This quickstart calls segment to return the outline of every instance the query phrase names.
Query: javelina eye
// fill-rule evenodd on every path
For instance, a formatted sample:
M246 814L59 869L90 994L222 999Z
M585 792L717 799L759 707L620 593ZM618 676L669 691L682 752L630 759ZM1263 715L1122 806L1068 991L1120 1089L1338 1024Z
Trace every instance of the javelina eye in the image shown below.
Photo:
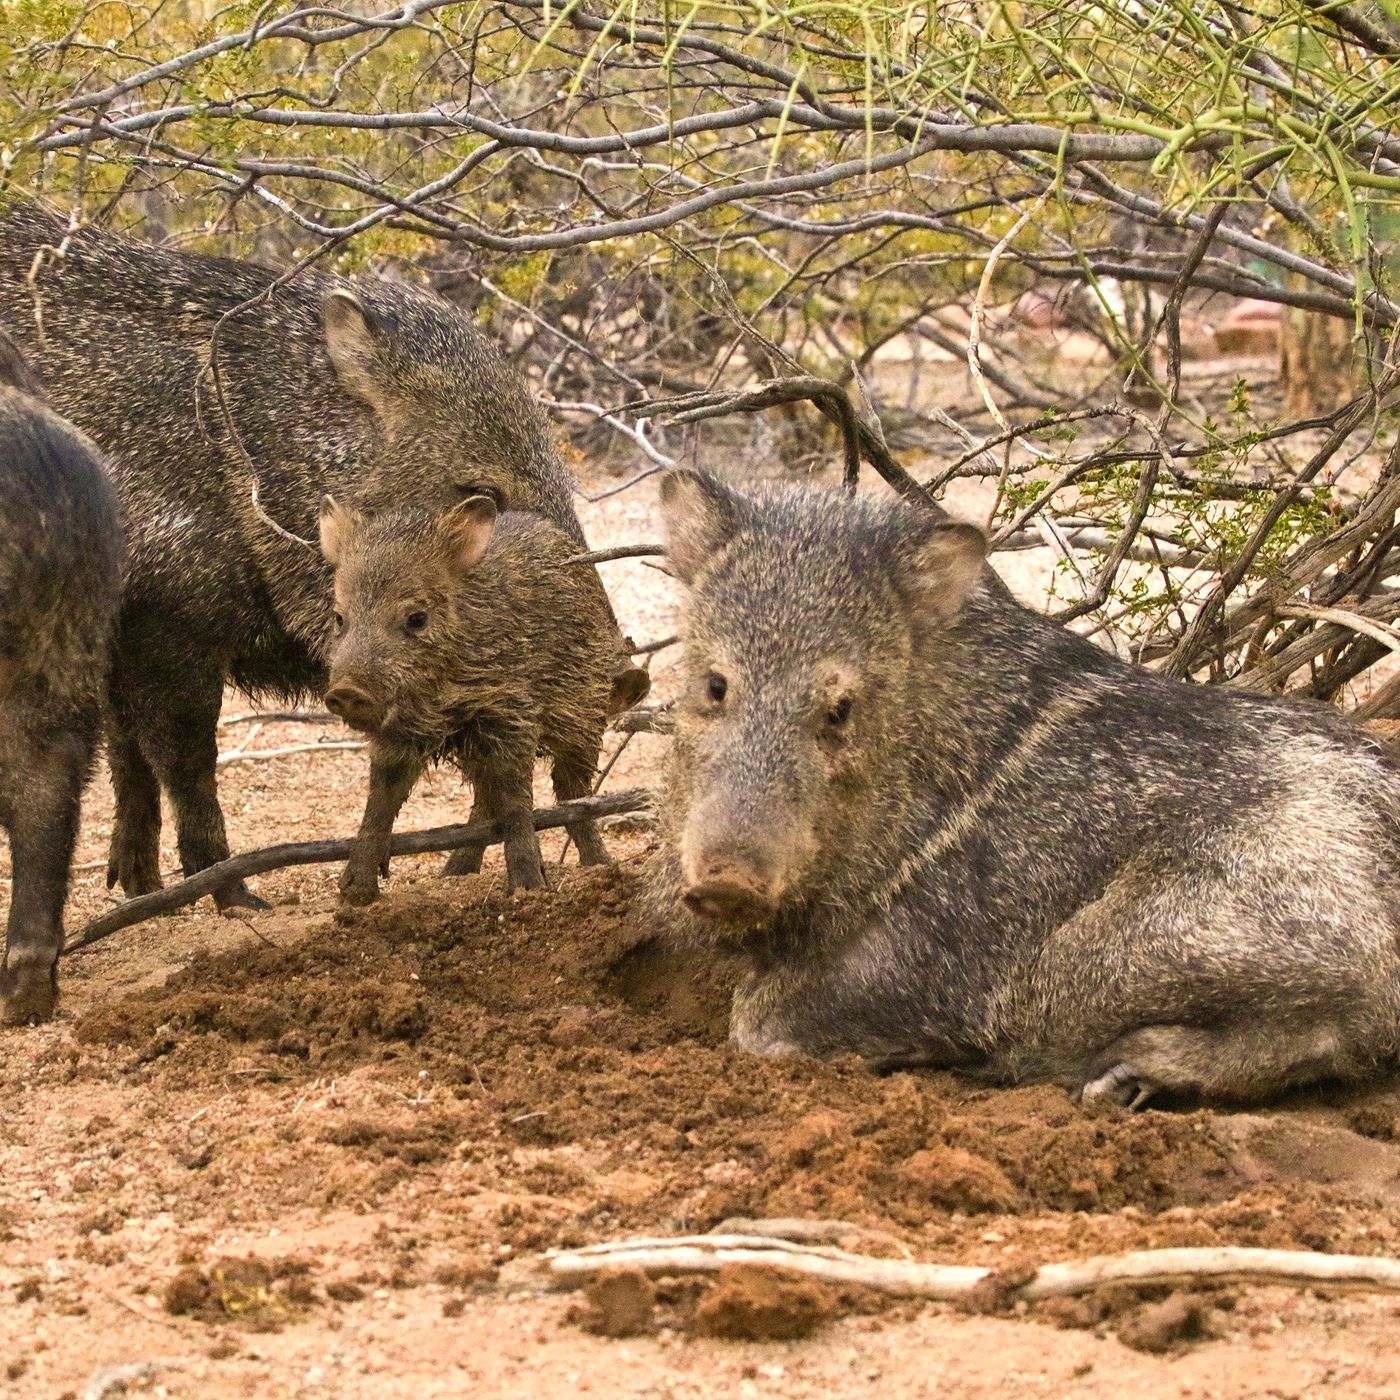
M333 613L333 624L334 630L337 635L343 632L345 624L343 614L338 611Z
M406 629L413 634L421 633L426 627L429 621L427 611L415 610L407 615L405 622Z
M722 702L727 694L728 683L726 678L721 674L712 672L708 676L706 682L706 691L709 699L717 703Z
M840 699L827 711L826 722L830 729L839 729L844 727L849 719L852 707L852 700L847 696Z

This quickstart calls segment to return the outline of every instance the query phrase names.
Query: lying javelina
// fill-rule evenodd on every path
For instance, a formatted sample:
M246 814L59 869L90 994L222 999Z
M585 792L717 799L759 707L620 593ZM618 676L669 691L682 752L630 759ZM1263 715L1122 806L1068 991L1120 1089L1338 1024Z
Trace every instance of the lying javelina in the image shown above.
M751 962L732 1009L731 1038L759 1054L856 1052L882 1063L960 1067L995 1081L1055 1080L1093 1099L1140 1105L1160 1089L1250 1099L1322 1077L1354 1077L1391 1064L1400 1046L1400 773L1347 721L1321 710L1179 683L1123 663L1024 607L989 596L979 577L985 542L976 527L937 521L907 505L788 489L741 497L705 476L677 471L662 485L672 570L689 586L684 683L663 817L667 840L652 893L662 915L691 939L738 944Z
M66 221L20 200L0 210L0 322L27 348L54 403L107 452L128 526L131 556L112 677L108 751L116 802L108 876L131 896L159 888L160 789L172 800L182 866L187 876L229 856L216 782L216 725L225 685L289 698L324 688L329 595L327 571L314 550L281 532L310 537L323 493L368 511L399 504L441 510L471 494L490 494L503 509L537 511L581 544L583 539L550 425L518 372L463 311L420 287L370 278L353 281L307 268L288 281L272 268L153 247L92 227L70 235ZM219 907L263 904L236 878L214 891ZM208 367L216 343L218 375Z
M95 445L37 399L38 388L18 350L0 334L0 820L10 836L13 876L4 959L0 969L0 1021L14 1024L48 1018L55 1005L62 922L82 791L91 773L120 597L123 547L114 498Z
M398 510L367 519L326 497L320 519L322 551L335 569L335 614L326 705L371 738L370 794L354 851L341 878L341 891L354 904L377 898L379 873L386 873L392 823L429 759L450 758L470 777L475 793L471 820L495 819L503 828L508 885L535 889L545 883L533 821L532 773L538 751L552 757L554 790L563 801L589 794L606 719L645 694L645 672L619 672L619 638L605 592L593 568L566 563L578 547L567 535L538 517L512 513L499 516L488 497L472 497L443 514ZM569 826L583 864L605 863L609 858L590 818ZM456 852L445 868L450 875L479 871L484 847L469 847Z

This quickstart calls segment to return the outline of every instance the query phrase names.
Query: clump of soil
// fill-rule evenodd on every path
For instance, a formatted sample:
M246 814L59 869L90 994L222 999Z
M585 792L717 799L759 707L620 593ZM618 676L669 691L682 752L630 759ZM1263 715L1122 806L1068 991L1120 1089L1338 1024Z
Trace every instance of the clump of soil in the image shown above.
M209 1322L240 1321L256 1331L273 1330L314 1302L316 1297L308 1279L309 1267L301 1261L283 1260L274 1264L252 1257L240 1259L229 1258L217 1260L206 1269L189 1268L174 1276L166 1286L163 1302L168 1312Z
M602 1272L586 1289L582 1306L572 1316L584 1329L599 1335L618 1338L645 1335L655 1330L656 1289L646 1273L634 1267L619 1266Z
M1193 1291L1176 1290L1167 1285L1122 1286L1102 1288L1081 1296L1057 1300L1040 1305L1037 1311L1062 1327L1089 1329L1113 1334L1128 1348L1161 1355L1220 1335L1219 1315L1234 1308L1237 1294L1230 1288L1210 1288Z
M403 1186L452 1206L455 1249L528 1252L629 1234L707 1231L728 1217L839 1219L935 1257L1009 1270L1070 1255L1166 1245L1234 1244L1385 1251L1400 1241L1392 1213L1350 1194L1332 1167L1320 1188L1276 1154L1244 1153L1210 1113L1084 1114L1058 1087L984 1088L935 1072L876 1077L860 1061L757 1060L726 1041L732 965L688 963L659 943L638 916L641 863L560 872L555 890L504 894L498 874L418 885L365 910L339 912L291 947L251 944L231 955L199 956L163 986L106 1003L77 1024L86 1059L73 1073L117 1074L162 1093L199 1096L264 1079L311 1096L318 1085L359 1084L355 1103L330 1097L313 1113L289 1113L257 1141L255 1160L211 1139L189 1157L210 1200L236 1192L252 1216L297 1206L366 1209ZM1373 1153L1394 1150L1337 1130Z
M1175 1350L1183 1344L1206 1339L1216 1335L1211 1322L1214 1315L1209 1298L1198 1294L1174 1293L1165 1299L1148 1305L1127 1320L1117 1331L1118 1340L1136 1350L1157 1354Z
M740 1264L727 1266L720 1271L715 1286L698 1302L693 1321L694 1330L701 1335L732 1340L795 1340L808 1336L836 1311L837 1301L831 1290L816 1282L771 1268Z

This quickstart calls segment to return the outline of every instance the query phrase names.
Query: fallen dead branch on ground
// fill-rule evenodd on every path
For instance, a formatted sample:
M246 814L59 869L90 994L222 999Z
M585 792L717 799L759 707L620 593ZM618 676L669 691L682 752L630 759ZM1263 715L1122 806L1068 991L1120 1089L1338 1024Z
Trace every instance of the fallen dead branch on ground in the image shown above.
M354 845L354 838L281 844L242 853L164 889L130 899L94 919L65 944L65 953L88 946L123 928L189 905L228 881L295 866L334 862L348 857ZM395 834L390 845L391 856L451 851L476 842L499 844L504 838L496 822L477 822ZM639 810L651 804L651 793L644 789L633 789L617 793L591 796L533 812L535 830L558 828L587 815L596 818Z
M997 1269L977 1266L933 1264L856 1255L831 1246L803 1244L758 1234L636 1239L550 1253L544 1257L544 1269L555 1284L568 1288L583 1286L605 1269L626 1266L653 1275L712 1273L732 1264L749 1264L795 1272L829 1283L864 1287L898 1296L955 1302L984 1297L989 1287L1000 1291L1007 1302L1034 1301L1089 1292L1108 1285L1235 1282L1400 1292L1400 1259L1233 1246L1154 1249L1042 1266L1024 1283L1000 1282Z
M282 758L307 753L358 751L368 747L367 742L352 740L329 740L322 742L312 742L258 750L240 749L217 755L216 766L225 766L230 764Z

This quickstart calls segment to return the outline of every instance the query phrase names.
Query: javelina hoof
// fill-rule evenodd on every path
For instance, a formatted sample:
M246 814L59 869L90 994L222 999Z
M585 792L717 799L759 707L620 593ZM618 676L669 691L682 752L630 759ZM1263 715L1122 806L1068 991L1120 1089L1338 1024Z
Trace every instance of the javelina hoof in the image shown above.
M344 902L357 907L364 907L377 901L380 896L377 878L372 872L368 878L356 876L348 867L339 882L340 897Z
M216 906L221 913L233 909L247 909L257 911L266 911L272 907L269 902L249 891L242 880L221 887L214 892Z
M445 877L462 877L480 873L485 848L463 847L451 853L443 866L442 872Z
M57 1002L57 984L55 970L44 971L33 967L14 971L7 968L0 971L0 1025L15 1026L42 1023L52 1018Z
M106 875L106 884L109 891L119 885L127 898L133 898L160 890L164 886L157 869L147 868L147 863L114 853L110 859Z
M1084 1082L1079 1094L1079 1101L1084 1108L1093 1110L1111 1106L1121 1106L1133 1111L1141 1110L1161 1086L1142 1076L1130 1064L1118 1063Z

